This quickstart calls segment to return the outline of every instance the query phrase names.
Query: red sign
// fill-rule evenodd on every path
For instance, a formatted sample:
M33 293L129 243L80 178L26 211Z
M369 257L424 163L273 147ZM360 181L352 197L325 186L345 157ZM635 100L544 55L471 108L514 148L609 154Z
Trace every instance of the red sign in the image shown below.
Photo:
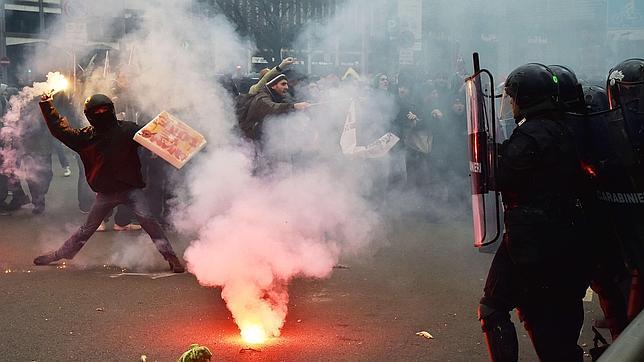
M10 60L9 58L5 56L5 57L0 58L0 65L3 66L8 66L10 64Z

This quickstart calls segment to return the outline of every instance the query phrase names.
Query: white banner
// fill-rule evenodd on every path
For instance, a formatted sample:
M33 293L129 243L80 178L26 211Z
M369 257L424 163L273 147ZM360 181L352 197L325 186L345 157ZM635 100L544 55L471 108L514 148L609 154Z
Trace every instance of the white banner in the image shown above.
M357 141L356 118L355 101L352 101L347 114L342 135L341 134L340 144L343 154L367 158L379 158L385 156L397 143L401 139L393 133L389 132L382 136L377 140L366 146L358 146Z

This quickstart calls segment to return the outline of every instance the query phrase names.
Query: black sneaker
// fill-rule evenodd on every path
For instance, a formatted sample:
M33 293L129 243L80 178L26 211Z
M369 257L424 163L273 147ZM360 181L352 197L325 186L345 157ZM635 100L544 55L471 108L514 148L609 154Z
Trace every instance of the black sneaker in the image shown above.
M173 273L184 273L185 269L181 262L179 260L175 255L171 255L166 258L169 264L170 268Z
M36 257L33 262L36 265L47 265L51 263L59 260L63 258L56 252L58 251L52 251L52 252Z

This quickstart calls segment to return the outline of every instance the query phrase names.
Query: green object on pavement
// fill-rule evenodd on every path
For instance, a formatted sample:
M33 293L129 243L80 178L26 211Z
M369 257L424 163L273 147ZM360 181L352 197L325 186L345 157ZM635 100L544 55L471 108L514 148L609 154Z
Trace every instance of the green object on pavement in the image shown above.
M204 346L200 346L197 344L192 344L187 351L183 353L181 357L179 358L178 362L206 362L211 360L212 354L208 348Z

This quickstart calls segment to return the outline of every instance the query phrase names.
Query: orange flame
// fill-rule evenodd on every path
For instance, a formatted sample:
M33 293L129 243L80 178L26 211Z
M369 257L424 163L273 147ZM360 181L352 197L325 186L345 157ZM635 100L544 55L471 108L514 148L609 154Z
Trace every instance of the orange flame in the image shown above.
M265 342L267 337L264 328L259 325L249 325L241 328L241 337L243 341L249 344L261 344Z

